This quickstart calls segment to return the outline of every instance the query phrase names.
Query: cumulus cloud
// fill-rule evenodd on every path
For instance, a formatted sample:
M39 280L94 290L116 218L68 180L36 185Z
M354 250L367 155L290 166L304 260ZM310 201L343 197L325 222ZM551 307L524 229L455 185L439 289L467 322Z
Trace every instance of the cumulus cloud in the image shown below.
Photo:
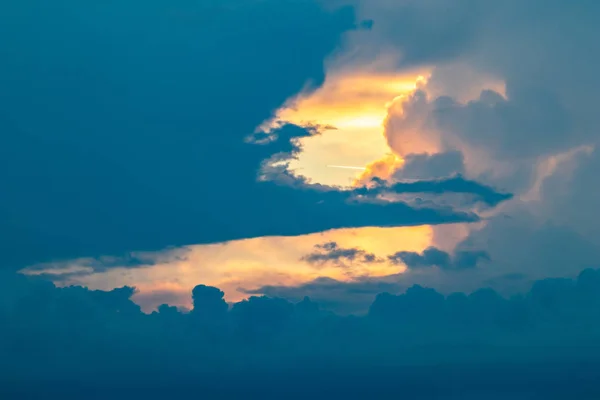
M427 154L427 159L452 154L463 154L462 172L465 177L513 193L514 197L486 215L484 226L471 226L467 241L458 245L457 252L465 247L482 249L490 255L490 270L479 277L484 280L499 278L508 274L525 273L536 277L574 274L593 263L597 253L599 221L595 209L599 192L593 172L599 158L595 148L599 143L600 121L593 105L600 87L597 71L600 59L592 50L599 26L593 21L600 15L600 7L594 2L566 4L562 2L533 0L486 3L464 0L451 2L443 0L390 2L381 0L361 3L360 14L375 19L373 43L363 34L360 39L382 51L387 45L396 51L398 68L422 65L431 67L431 75L413 94L396 99L390 106L384 126L387 141L396 155L408 159L415 154ZM408 163L393 166L383 179L403 179L403 170L421 174L430 171L430 165L414 164L419 167L417 173ZM397 21L409 16L411 22L399 25Z
M398 99L390 106L384 129L388 143L397 155L409 160L421 152L423 163L392 163L385 159L372 175L389 180L406 179L404 169L420 175L430 170L429 160L451 154L462 155L464 177L515 193L515 197L487 215L483 225L472 226L466 241L458 245L457 252L464 247L482 249L490 255L489 269L478 277L483 281L502 282L501 276L523 273L538 277L566 274L572 276L583 268L593 265L597 256L599 221L594 210L598 198L593 172L599 158L594 148L599 143L597 114L589 107L600 82L590 67L598 64L597 56L587 51L590 37L571 23L576 20L589 33L598 28L589 17L598 13L597 5L590 3L583 7L557 7L558 3L544 4L534 1L478 6L480 21L495 21L495 24L480 24L477 43L465 47L460 55L446 61L439 59L428 81L411 95ZM541 29L534 29L523 15L534 16L537 8L546 10L536 23ZM408 2L404 5L417 8L438 6L443 2ZM392 37L398 47L405 46L402 37ZM475 83L465 78L465 70L473 72ZM466 16L467 2L455 2L452 7L464 6ZM425 18L421 29L434 29ZM458 90L457 82L469 90ZM372 2L372 10L382 3ZM417 199L410 199L409 204L417 204ZM429 200L424 196L418 200Z
M397 7L385 1L376 1L364 5L365 13L376 15L385 12L402 14L411 9L414 18L419 18L419 30L427 32L420 43L418 34L412 41L392 29L386 30L387 37L410 61L411 47L416 46L432 56L437 47L455 41L459 30L450 22L459 19L473 34L468 41L460 41L460 48L451 58L435 58L432 75L422 91L407 99L396 102L397 112L392 108L387 125L388 141L401 154L408 154L401 144L402 140L411 139L411 132L424 137L441 148L472 147L485 150L487 156L498 161L511 162L528 159L529 164L535 164L537 157L548 155L598 140L592 126L599 121L589 106L590 96L597 90L600 83L592 69L599 61L597 55L588 51L593 31L597 28L590 17L599 13L598 6L590 2L582 6L532 0L519 2L511 1L494 4L477 4L468 0L455 2L437 1L408 1ZM467 96L456 88L457 82L462 86L481 90ZM440 34L434 47L427 41L426 36ZM420 145L415 139L410 144ZM535 24L530 23L535 14Z
M526 294L506 299L490 289L479 289L470 294L456 293L445 296L432 289L414 285L397 294L382 293L376 297L366 315L344 317L325 311L308 297L294 303L281 298L254 297L228 307L219 289L200 285L193 290L194 308L187 314L165 304L152 314L143 314L131 300L134 289L126 287L108 292L94 291L79 287L57 288L46 282L4 272L0 284L0 319L4 328L0 340L1 393L6 398L49 396L59 392L68 398L85 397L93 391L118 398L130 387L152 398L162 398L166 389L176 398L198 391L210 397L214 394L249 397L262 396L268 380L283 381L276 394L297 395L295 386L289 387L286 382L321 393L324 387L338 391L354 384L342 377L354 371L368 381L370 395L387 397L390 382L396 382L386 371L400 379L405 375L399 371L411 371L408 398L423 398L423 390L433 385L445 393L463 398L475 388L494 395L509 389L518 394L522 379L527 379L528 393L538 396L561 393L562 385L568 385L570 395L576 393L566 371L583 362L595 363L599 354L597 350L600 271L587 269L575 279L547 279L535 282ZM434 370L441 363L456 372L456 368L474 368L479 374L466 371L457 374L450 389ZM326 383L315 379L331 366L342 375L329 375ZM557 369L537 379L538 363ZM591 387L596 388L597 368L587 368ZM386 369L373 375L373 368L386 364ZM489 379L500 372L504 375L498 382ZM224 385L226 378L235 380L236 385ZM578 374L579 383L589 378ZM359 386L352 394L362 393Z
M396 253L387 258L394 263L402 263L411 268L438 267L445 270L458 270L475 268L481 260L490 260L488 254L483 251L458 251L452 256L446 252L433 247L429 247L420 254L415 252L408 252L404 251Z
M302 261L318 266L328 263L332 263L343 267L347 263L370 263L379 262L383 261L374 254L359 248L342 248L335 242L329 242L322 244L315 245L315 251L302 257Z

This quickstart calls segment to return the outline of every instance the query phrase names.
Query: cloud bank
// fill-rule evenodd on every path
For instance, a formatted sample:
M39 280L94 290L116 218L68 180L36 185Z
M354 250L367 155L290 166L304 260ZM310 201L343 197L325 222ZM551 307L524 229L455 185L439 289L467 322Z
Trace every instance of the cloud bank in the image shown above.
M506 299L490 289L480 289L468 295L460 293L443 296L434 290L415 285L399 295L384 293L377 296L367 315L360 317L342 317L322 310L307 298L295 304L279 298L257 297L228 306L220 289L199 285L192 290L193 310L187 314L165 304L150 315L141 313L139 307L130 299L135 289L126 287L105 292L76 287L58 288L46 282L3 272L0 294L0 318L3 328L0 341L1 392L5 395L38 396L59 394L88 397L93 392L125 397L132 389L158 399L168 387L179 398L192 389L205 396L264 396L267 386L275 392L266 396L300 396L294 391L301 386L301 392L317 390L317 399L328 395L318 390L358 391L353 398L368 389L375 396L389 396L394 375L404 384L406 398L438 398L439 394L465 396L480 389L480 394L546 396L551 393L571 394L586 399L598 394L596 386L562 386L576 383L566 370L598 359L600 271L590 269L582 272L577 279L548 279L536 282L525 295ZM459 372L448 382L443 376L451 370L439 365L449 365ZM582 385L594 376L593 368L578 378ZM324 380L318 378L322 368L336 372ZM344 380L355 374L362 374L361 383ZM225 375L237 383L225 386ZM521 386L524 373L528 385Z

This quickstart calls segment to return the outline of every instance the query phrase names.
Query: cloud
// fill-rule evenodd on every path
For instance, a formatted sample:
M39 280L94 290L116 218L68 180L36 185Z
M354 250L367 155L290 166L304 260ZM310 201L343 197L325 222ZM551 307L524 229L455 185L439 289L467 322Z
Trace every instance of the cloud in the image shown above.
M552 216L547 221L532 214L529 209L515 209L510 214L510 219L503 215L499 215L489 219L483 228L472 232L466 240L460 246L484 249L489 253L492 260L492 265L498 265L504 273L526 273L534 277L567 275L571 276L576 274L584 268L594 265L599 254L598 248L593 237L585 237L572 228L552 221Z
M600 150L596 146L592 152L578 152L569 155L567 159L557 165L558 172L543 180L540 188L541 198L553 200L543 203L545 213L552 214L556 223L569 226L587 239L596 244L599 232L600 222L597 217L595 210L600 199L600 192L593 183L596 179L595 172L600 166Z
M413 371L407 378L416 392L411 398L423 398L423 390L432 385L444 386L445 369L432 372L441 365L447 365L448 371L468 367L479 371L474 375L467 370L459 374L465 385L445 392L463 397L475 387L495 395L509 388L518 394L524 378L531 393L541 396L557 393L570 380L556 382L574 365L595 365L600 355L595 345L600 327L597 316L600 303L600 271L587 269L575 279L556 278L537 281L523 295L505 298L485 287L468 294L456 293L446 296L423 286L413 285L398 294L380 293L372 303L367 315L343 317L326 311L308 298L294 303L280 298L254 297L227 307L220 289L200 285L193 290L194 308L187 314L165 304L152 314L143 314L131 299L134 289L127 287L105 292L78 287L57 288L47 282L5 272L0 281L0 318L4 328L0 340L3 356L0 360L2 394L15 399L14 393L36 396L43 391L47 396L59 390L67 396L85 396L93 388L119 396L127 387L148 389L148 398L159 398L167 388L172 394L196 388L207 395L219 390L220 395L231 393L225 380L244 384L246 395L263 394L267 379L279 376L305 388L324 388L316 376L327 373L326 387L341 389L353 384L332 372L358 373L371 384L380 380L371 372L376 365L388 365L382 372ZM389 386L374 385L369 392L377 396L387 393ZM540 363L558 370L540 374L544 378L535 378ZM500 366L507 365L501 380L495 381ZM385 375L380 382L396 382ZM276 389L284 394L287 384ZM335 282L321 282L335 288ZM509 372L518 367L517 376ZM595 383L595 372L589 379Z
M30 7L11 5L2 16L24 21L20 24L3 23L11 36L20 37L19 51L1 67L8 83L3 98L3 177L12 196L2 198L3 231L10 232L19 248L7 242L4 263L16 265L51 259L121 253L135 249L144 250L194 242L192 229L185 220L218 225L203 231L228 231L228 216L237 208L231 198L254 185L256 171L264 157L289 147L283 139L278 149L245 145L243 140L287 98L300 90L310 78L317 85L323 79L322 58L335 47L341 33L353 26L352 15L348 10L325 12L313 2L275 4L229 1L211 7L205 4L169 6L157 1L145 5L142 13L133 2L103 5L92 15L86 5L69 5L43 15L35 15ZM53 196L41 203L34 200L33 190L52 190ZM216 220L210 216L217 204L222 203L223 217ZM137 14L135 31L131 31L129 15ZM29 33L45 31L44 43ZM261 59L261 63L237 63L238 59ZM236 177L246 185L231 185L230 178ZM271 87L262 87L274 78L279 82ZM218 166L218 173L207 173L212 166ZM269 29L256 29L268 20ZM243 105L236 112L231 104ZM302 49L302 60L295 56Z
M2 6L0 21L6 36L19 38L17 42L0 44L0 53L12 55L0 67L3 84L0 120L0 175L5 195L0 198L1 266L16 269L38 263L122 255L134 251L155 251L166 247L217 242L268 235L295 235L347 227L415 225L477 220L471 212L414 208L401 203L356 203L349 200L354 194L307 186L305 182L257 181L265 160L295 156L299 138L312 134L314 130L287 124L274 133L278 140L249 144L245 139L291 97L316 88L324 81L323 59L340 45L342 34L356 27L353 11L348 8L325 9L313 1L296 2L227 0L218 4L194 3L173 5L157 1L145 4L142 11L135 2L106 3L91 11L90 6L65 0L43 15L25 3ZM273 172L286 179L285 168Z
M367 185L374 178L392 182L397 182L406 183L420 180L429 181L434 181L440 179L460 176L465 174L464 157L460 151L450 151L441 153L409 153L400 157L393 154L388 154L381 158L367 165L364 172L355 180L354 186Z
M347 263L354 263L354 262L371 264L383 261L374 254L358 248L342 248L335 242L328 242L323 244L319 244L315 246L315 251L302 257L301 260L313 265L319 266L329 262L343 267Z
M46 263L35 264L24 269L22 272L34 275L43 272L50 273L54 275L66 275L79 272L98 273L106 272L108 269L117 267L134 268L141 268L153 266L162 263L168 263L185 260L190 248L169 248L159 253L141 252L132 252L122 256L103 256L96 258L86 258L70 260L62 262Z
M454 176L456 177L427 180L421 180L409 182L396 182L388 183L376 177L371 180L373 184L368 187L356 188L352 191L362 196L375 195L384 193L395 194L435 194L439 195L446 194L461 194L470 195L474 198L474 202L480 202L490 206L494 206L513 197L511 193L501 193L493 189L493 188L465 178L461 176Z
M436 1L419 2L408 0L399 6L385 1L376 1L363 5L363 12L388 22L390 29L381 31L409 63L415 58L409 49L415 46L433 57L437 47L458 49L447 58L435 57L431 64L435 66L425 88L425 92L409 98L403 108L407 115L398 115L388 122L388 129L407 139L407 133L390 125L404 127L411 121L421 127L421 135L432 135L432 131L439 131L431 140L440 140L443 148L458 146L457 137L472 147L485 149L489 157L506 161L529 158L529 164L535 164L533 158L558 152L597 140L593 127L600 122L588 103L600 85L594 66L600 61L596 55L588 51L594 32L598 29L591 17L600 11L595 3L565 6L556 2L547 3L537 0L511 1L494 4L480 4L467 0L454 2ZM409 15L415 18L412 38L393 31L397 21L390 16L394 13ZM469 40L457 41L458 47L447 44L456 40L463 29L470 31ZM456 88L457 84L478 89L467 95ZM395 148L401 147L399 138L389 138ZM434 45L426 39L431 35L439 35ZM530 19L535 17L538 28L534 29ZM462 20L461 28L453 23ZM403 30L413 25L403 25Z
M510 191L522 191L529 187L535 178L535 164L543 157L551 156L567 144L560 139L568 129L566 124L556 120L562 114L547 104L517 104L497 93L489 90L484 90L477 99L464 104L449 97L430 98L425 87L408 97L397 101L390 108L386 123L386 134L389 144L396 153L404 157L409 157L414 165L408 164L405 168L414 173L427 174L427 168L437 168L438 173L445 173L444 169L460 171L468 177L505 188ZM411 152L433 153L427 158L415 159ZM550 132L556 132L556 143L550 143ZM543 106L543 110L536 113L530 111ZM545 120L545 114L552 115L552 120ZM398 175L402 176L403 169L398 169ZM522 137L526 137L531 141L527 142ZM539 95L539 101L545 98Z
M455 248L402 255L413 266L402 277L364 278L348 283L323 278L296 288L277 285L253 290L302 297L303 289L329 297L328 306L344 307L343 298L357 303L345 306L348 311L382 290L399 293L421 277L451 283L481 281L511 288L542 276L572 276L598 260L598 191L596 188L599 155L595 149L585 153L573 150L598 146L598 2L419 0L354 1L360 16L375 20L370 30L352 33L357 46L366 43L354 58L370 57L389 47L397 55L397 67L433 66L430 80L411 95L392 102L385 125L386 139L396 154L412 160L404 165L406 175L430 176L426 182L369 182L368 187L342 191L290 178L285 162L313 130L290 125L281 127L278 140L263 145L243 142L254 129L308 85L308 92L323 82L323 61L338 45L341 34L355 25L349 11L325 11L311 2L226 1L216 5L168 5L150 1L143 9L132 3L90 6L65 0L50 11L29 2L0 6L0 30L16 40L0 44L0 263L13 269L38 262L89 257L93 268L112 268L95 260L136 250L156 250L171 245L209 243L262 235L292 235L350 226L418 225L423 223L482 222L469 228L471 234ZM184 396L224 397L223 390L240 388L247 399L251 380L261 377L261 371L287 371L281 366L314 369L330 359L335 365L356 365L361 379L340 379L347 394L371 399L388 390L409 398L515 396L596 398L597 367L577 368L574 382L570 361L598 360L598 271L585 270L576 279L550 279L535 283L529 292L508 299L484 288L469 295L447 295L420 286L411 286L403 295L380 294L366 317L341 317L315 311L316 306L257 297L226 311L220 289L197 290L198 307L188 315L165 306L159 312L145 316L133 302L131 286L107 293L75 288L57 288L34 278L32 281L9 276L0 279L2 392L24 383L48 395L52 392L34 382L56 382L70 378L79 385L59 385L63 396L66 387L102 387L125 395L125 386L142 386L159 398L161 384L170 397L192 382L217 387L228 377L219 394L196 390ZM334 375L320 370L309 378L277 379L270 372L272 393L323 392ZM373 365L450 363L452 369L410 368L408 372L387 374L367 371ZM437 198L449 194L471 196L458 209ZM436 164L446 154L462 155L462 163ZM474 214L474 204L488 206L483 220ZM490 268L470 268L488 254ZM204 305L219 317L197 318ZM463 87L465 65L476 78ZM537 375L525 361L542 360ZM284 167L265 166L264 160L283 161ZM425 200L396 202L404 196ZM391 391L391 377L402 382ZM447 268L421 268L439 263ZM267 183L255 179L266 172Z
M405 158L405 162L393 175L393 179L399 180L404 179L435 179L457 175L464 175L464 163L462 153L458 151L449 151L449 152L433 154L408 154Z
M463 0L451 2L444 0L433 0L421 1L409 0L398 2L387 0L366 1L362 0L349 0L344 3L356 4L361 16L374 21L372 30L355 35L353 53L354 59L362 60L375 58L385 52L393 52L399 66L409 69L418 66L423 66L452 61L474 47L478 42L477 34L481 32L482 16L486 11L494 13L496 6L486 6L470 0Z
M434 106L434 117L439 129L450 135L455 135L462 138L474 146L487 148L493 157L502 159L511 158L519 159L556 152L568 146L570 139L567 135L571 128L568 114L558 99L540 89L531 91L522 97L510 97L510 100L504 100L500 94L492 91L483 91L478 99L465 105L453 102L450 98L438 98Z
M407 288L410 284L406 282L398 274L382 277L356 277L350 281L342 281L330 278L321 277L302 284L293 286L275 285L265 285L252 290L242 289L247 295L260 295L286 299L290 301L300 301L306 296L318 303L322 309L336 312L342 315L356 315L365 314L376 295L383 292L398 293Z
M393 263L403 263L409 268L438 267L445 270L458 270L475 268L481 260L486 260L490 261L489 255L483 251L457 251L453 256L434 247L429 247L421 254L414 252L401 251L388 257Z
M484 282L504 274L523 273L531 277L573 275L594 263L597 256L599 221L594 208L598 198L593 171L598 165L598 152L600 120L592 105L600 90L600 80L597 73L600 58L591 50L599 27L594 21L600 14L599 4L591 2L566 5L558 1L544 2L535 0L482 3L467 1L406 1L399 5L382 0L362 3L359 14L375 20L373 31L381 45L378 50L390 45L398 55L396 66L426 65L432 67L430 77L413 94L398 98L390 105L385 123L385 134L389 145L397 156L405 157L417 153L439 156L449 153L463 154L464 177L514 194L513 198L485 214L482 225L470 226L467 241L457 246L458 251L464 247L482 249L490 255L490 272L478 276ZM397 29L395 13L409 15L415 20Z

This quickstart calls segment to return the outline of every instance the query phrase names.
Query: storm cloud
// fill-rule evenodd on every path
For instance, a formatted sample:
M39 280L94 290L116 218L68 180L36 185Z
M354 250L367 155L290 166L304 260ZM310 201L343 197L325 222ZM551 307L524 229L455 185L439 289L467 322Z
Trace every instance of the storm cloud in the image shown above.
M61 0L50 10L37 0L0 5L1 35L13 38L0 44L4 62L0 67L0 177L3 187L0 203L1 261L3 267L20 268L32 264L85 257L120 256L132 251L160 250L164 247L216 242L268 235L295 235L345 227L414 225L477 220L477 216L460 211L414 208L405 204L360 204L347 201L354 194L288 186L276 181L257 182L265 160L297 152L297 138L313 134L313 129L285 125L266 143L248 143L247 138L289 98L304 90L309 92L324 82L324 58L340 45L343 32L360 28L351 8L323 8L315 1L228 1L172 4L161 1L108 3L96 6L68 0Z

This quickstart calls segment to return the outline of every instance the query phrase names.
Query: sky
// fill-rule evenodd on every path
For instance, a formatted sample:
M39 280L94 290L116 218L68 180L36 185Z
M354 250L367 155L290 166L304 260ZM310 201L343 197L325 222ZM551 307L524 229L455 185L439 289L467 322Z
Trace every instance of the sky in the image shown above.
M348 273L334 264L315 269L301 258L315 246L331 241L385 257L401 251L421 252L433 246L451 254L464 249L489 253L486 266L458 279L436 266L413 277L404 273L400 287L421 282L445 291L472 290L503 275L520 273L528 281L519 286L493 286L508 295L527 287L532 280L550 276L571 276L594 264L598 246L589 185L581 181L595 163L596 119L590 100L595 87L594 56L586 50L588 5L565 7L557 1L540 5L533 1L491 6L468 1L385 2L323 3L307 1L277 6L265 2L237 1L166 6L153 1L130 22L135 12L126 6L104 5L95 10L65 2L63 8L45 12L24 6L11 6L5 15L19 17L31 25L7 23L3 29L17 39L2 46L9 61L4 67L4 177L8 190L3 198L5 267L49 276L59 285L78 284L101 290L131 284L144 311L153 311L165 298L185 308L191 306L190 290L198 283L224 286L227 300L238 301L262 286L299 286L323 277L346 282L406 272L406 266L354 260L354 272ZM369 196L386 200L385 206L360 204L352 190L370 185L375 176L388 185L398 182L434 181L436 187ZM471 194L447 190L445 180L458 176L512 197L497 204L482 203ZM244 13L271 21L259 30ZM572 41L557 34L561 25L571 30ZM142 267L130 264L138 253L146 254ZM215 21L225 25L240 27L233 31L220 28Z
M444 296L489 288L506 299L535 297L536 282L559 279L582 283L581 273L600 266L600 191L598 184L600 120L596 107L600 85L597 44L600 5L590 0L505 0L499 3L472 0L206 0L174 2L125 0L98 3L58 0L51 6L40 0L0 4L0 42L0 271L14 278L48 283L46 294L83 287L78 295L95 300L110 292L151 319L173 306L183 315L198 308L193 295L199 284L219 289L216 302L249 313L256 298L275 298L298 305L306 296L340 318L370 318L382 292L401 297L417 284ZM15 305L12 289L5 299L6 311Z

